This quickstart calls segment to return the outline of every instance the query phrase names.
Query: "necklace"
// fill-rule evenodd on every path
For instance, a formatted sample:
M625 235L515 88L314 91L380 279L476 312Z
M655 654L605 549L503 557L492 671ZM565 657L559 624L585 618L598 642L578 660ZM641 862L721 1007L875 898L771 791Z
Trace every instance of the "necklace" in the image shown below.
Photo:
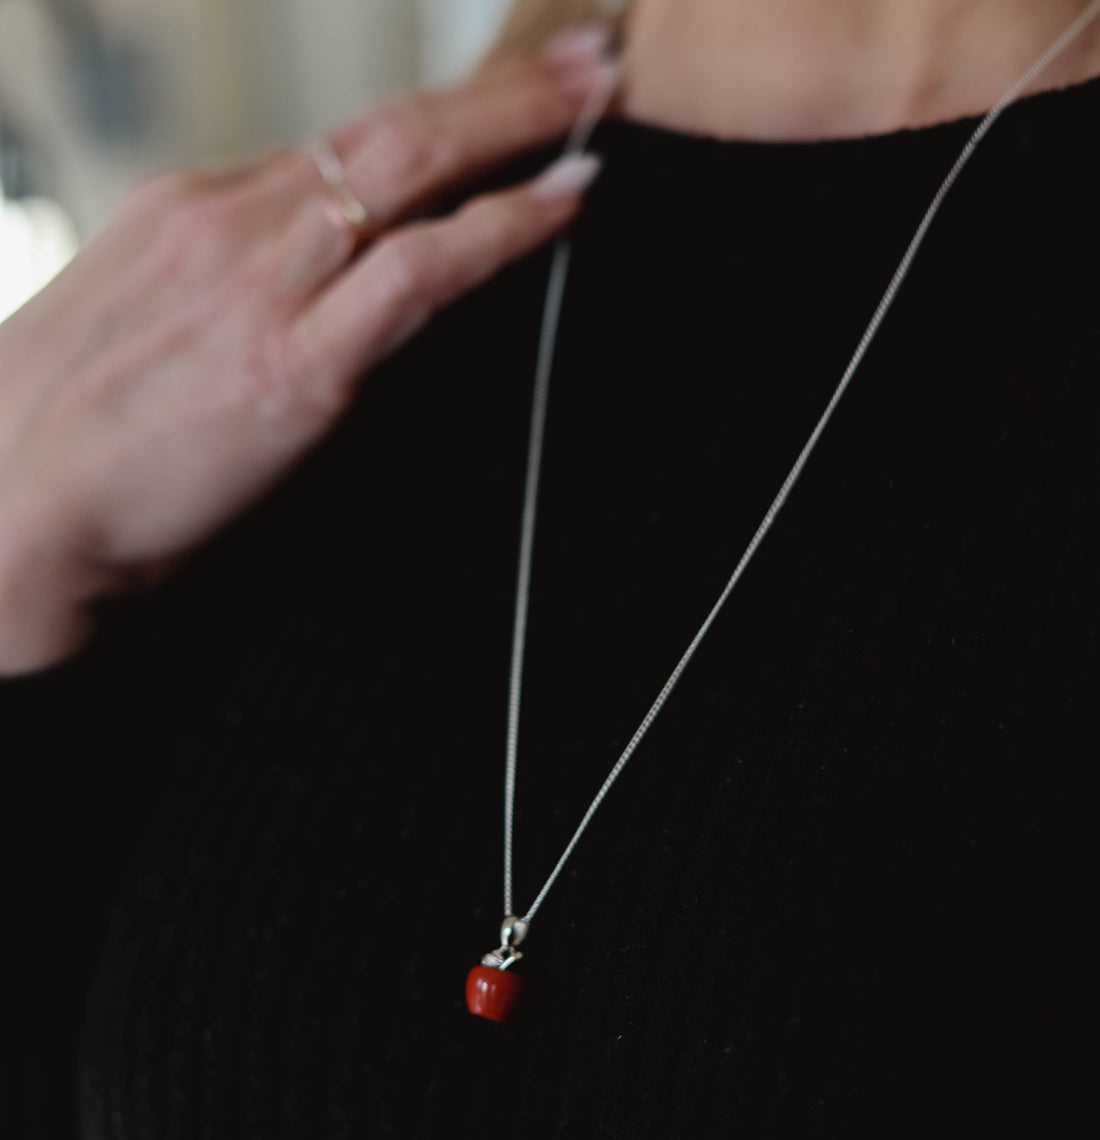
M1100 0L1094 0L993 106L973 132L928 207L828 403L719 596L595 796L530 908L521 916L514 912L512 890L514 812L519 720L534 535L547 403L556 339L571 250L568 240L559 240L554 252L544 304L532 408L515 604L508 709L505 776L503 920L498 948L485 955L469 973L465 989L470 1012L499 1022L511 1018L522 992L522 976L510 968L524 955L518 948L526 936L530 925L594 815L670 695L781 510L890 309L935 218L949 192L976 149L999 117L1100 14ZM581 153L615 92L611 87L593 91L566 144L565 153Z

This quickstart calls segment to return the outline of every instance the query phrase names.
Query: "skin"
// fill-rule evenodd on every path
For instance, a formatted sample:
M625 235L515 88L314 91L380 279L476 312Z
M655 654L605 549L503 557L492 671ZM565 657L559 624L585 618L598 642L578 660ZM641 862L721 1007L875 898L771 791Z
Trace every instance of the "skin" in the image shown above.
M648 0L634 0L627 41L623 108L628 116L675 129L730 138L803 140L884 133L984 113L1086 6L1086 0ZM1100 24L1099 20L1042 76L1032 91L1078 83L1100 74Z
M483 72L457 90L424 94L371 110L332 136L354 190L379 213L376 228L358 243L333 213L311 159L292 152L270 155L228 172L167 174L135 189L106 228L49 287L0 328L0 676L37 671L68 658L93 635L98 600L160 579L272 487L336 423L373 365L422 326L437 309L559 232L580 209L581 182L559 179L554 194L527 186L476 199L448 219L415 220L425 202L479 170L566 132L591 85L615 81L600 57L600 37L590 33L554 43L543 58L511 62ZM730 138L809 139L879 133L984 112L1084 7L1083 0L680 0L636 0L625 49L621 107L627 116L681 130ZM1042 78L1036 89L1073 84L1100 74L1100 28L1095 27Z

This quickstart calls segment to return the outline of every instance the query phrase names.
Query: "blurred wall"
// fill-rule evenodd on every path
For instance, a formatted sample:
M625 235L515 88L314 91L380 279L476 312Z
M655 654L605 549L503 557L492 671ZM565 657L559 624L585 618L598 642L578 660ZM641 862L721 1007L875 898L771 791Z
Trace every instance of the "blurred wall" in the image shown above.
M373 100L421 85L453 79L473 62L495 33L510 0L0 0L0 124L32 154L37 191L61 202L84 236L99 225L125 186L140 175L163 166L223 161L276 142L292 142L342 121Z

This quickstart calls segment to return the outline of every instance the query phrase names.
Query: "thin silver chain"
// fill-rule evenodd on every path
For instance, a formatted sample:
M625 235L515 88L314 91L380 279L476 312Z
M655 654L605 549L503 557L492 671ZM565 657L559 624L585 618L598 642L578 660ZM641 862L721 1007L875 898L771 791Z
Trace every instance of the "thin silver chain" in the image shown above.
M941 205L977 147L999 117L1084 30L1100 13L1100 0L1093 0L1065 31L1003 95L975 129L933 199L902 258L830 400L718 598L590 804L559 859L522 921L531 923L598 808L652 724L780 512L891 307ZM561 239L555 248L544 305L533 400L517 582L509 693L505 785L504 850L504 914L513 916L512 881L513 827L519 719L534 536L548 392L562 301L570 262L571 243ZM604 89L593 93L566 145L566 153L581 153L614 92Z

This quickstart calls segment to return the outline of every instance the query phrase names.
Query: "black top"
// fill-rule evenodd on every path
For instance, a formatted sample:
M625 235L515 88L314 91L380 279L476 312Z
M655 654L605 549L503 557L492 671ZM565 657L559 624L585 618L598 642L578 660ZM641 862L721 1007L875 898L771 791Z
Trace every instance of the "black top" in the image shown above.
M347 421L287 482L164 590L120 606L96 646L65 666L3 685L5 805L15 809L19 965L4 983L20 1007L5 1022L26 1065L5 1102L13 1136L64 1137L72 1083L84 1140L406 1137L625 1138L1069 1134L1090 1075L1076 1033L1092 1025L1078 917L1092 898L1079 807L1097 751L1092 699L1097 678L1100 173L1094 158L1100 81L1022 101L995 126L952 193L882 331L780 518L533 924L522 965L531 997L521 1020L502 1026L467 1014L464 975L498 940L507 677L529 407L548 250L462 301L370 379ZM607 160L577 228L549 409L521 726L516 845L517 905L529 906L592 796L712 604L830 395L923 211L976 123L973 119L870 138L793 144L724 142L622 121L601 125L593 145Z

